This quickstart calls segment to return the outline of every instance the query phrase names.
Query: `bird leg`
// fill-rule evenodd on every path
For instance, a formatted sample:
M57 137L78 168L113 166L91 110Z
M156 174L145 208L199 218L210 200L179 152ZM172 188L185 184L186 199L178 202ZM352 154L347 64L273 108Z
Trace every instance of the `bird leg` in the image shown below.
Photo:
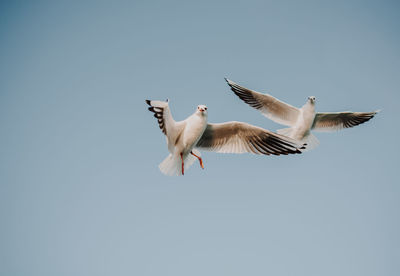
M184 175L184 164L183 157L183 153L180 153L181 161L181 165L182 175Z
M202 158L198 156L191 151L190 153L194 156L197 157L200 163L201 168L204 169L203 162L202 163Z

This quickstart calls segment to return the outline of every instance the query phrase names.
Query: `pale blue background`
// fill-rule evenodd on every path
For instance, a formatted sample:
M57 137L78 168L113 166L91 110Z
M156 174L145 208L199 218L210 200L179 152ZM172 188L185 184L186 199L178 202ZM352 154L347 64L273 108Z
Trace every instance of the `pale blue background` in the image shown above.
M347 1L141 1L77 2L1 1L0 9L0 275L275 275L363 275L400 275L399 166L400 7L397 1ZM165 140L145 103L145 99L170 99L172 112L177 120L187 118L199 103L209 107L209 121L241 120L273 130L281 128L242 103L227 87L224 76L251 88L270 93L296 106L301 106L311 94L317 96L317 109L321 111L362 111L383 110L377 117L362 126L332 134L317 134L321 144L313 151L298 156L274 157L243 155L226 155L204 152L205 171L196 164L182 177L169 178L160 173L157 166L167 155Z

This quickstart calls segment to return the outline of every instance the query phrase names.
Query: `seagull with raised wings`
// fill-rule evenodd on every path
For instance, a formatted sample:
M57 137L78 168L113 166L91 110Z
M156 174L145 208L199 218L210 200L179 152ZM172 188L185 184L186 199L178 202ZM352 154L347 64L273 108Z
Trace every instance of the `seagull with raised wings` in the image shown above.
M207 107L204 105L199 105L194 113L186 119L178 122L174 121L170 111L168 101L156 101L146 100L150 111L154 113L154 117L158 120L159 127L166 136L168 149L170 153L164 161L159 165L160 171L167 175L183 175L185 170L198 159L202 168L204 168L202 159L200 153L197 149L201 149L224 153L249 153L269 155L276 155L299 154L304 147L304 145L292 139L246 123L233 121L217 124L212 124L207 122Z
M315 136L311 134L311 130L323 132L335 131L340 129L353 127L363 123L373 118L378 111L370 112L350 112L350 111L330 113L323 113L315 112L315 105L316 99L314 96L310 96L305 104L301 108L297 108L291 105L279 100L268 94L263 94L244 87L228 79L225 79L233 92L243 101L259 111L268 118L280 124L290 127L278 130L276 132L307 144L307 151L317 146L319 142Z

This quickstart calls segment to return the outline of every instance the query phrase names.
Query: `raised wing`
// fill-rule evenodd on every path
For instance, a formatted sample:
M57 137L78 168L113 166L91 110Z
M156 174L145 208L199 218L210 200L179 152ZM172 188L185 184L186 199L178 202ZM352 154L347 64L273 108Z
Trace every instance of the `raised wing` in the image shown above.
M268 94L262 94L258 92L248 89L237 84L230 80L225 79L233 92L241 99L248 104L254 108L259 110L263 115L272 120L280 124L291 126L295 124L300 113L299 109L293 106L283 102Z
M340 130L340 129L353 127L368 121L376 115L378 111L373 112L348 112L326 113L317 113L315 117L313 122L312 129L316 131L326 132Z
M172 116L169 108L168 101L165 102L161 101L156 101L146 100L146 103L151 107L147 108L150 109L148 110L154 113L154 117L158 120L159 127L165 135L169 137L173 137L175 135L180 132L181 128L183 128L183 126L182 122L175 122Z
M225 122L227 123L213 124L208 124L202 136L195 147L199 148L222 153L251 153L269 155L282 155L301 153L300 149L304 149L303 145L290 138L269 131L252 125L240 122Z

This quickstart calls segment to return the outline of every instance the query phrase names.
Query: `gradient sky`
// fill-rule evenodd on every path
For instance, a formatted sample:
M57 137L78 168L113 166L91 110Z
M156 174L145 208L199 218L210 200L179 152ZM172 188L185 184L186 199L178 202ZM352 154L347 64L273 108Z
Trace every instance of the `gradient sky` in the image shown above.
M66 275L191 275L268 275L340 276L400 275L399 109L400 93L400 6L397 1L347 1L146 1L1 1L0 9L0 275L61 276ZM236 155L203 152L205 171L195 164L182 177L165 177L158 169L158 165L168 154L165 139L145 104L144 99L170 99L170 107L176 120L181 120L192 114L198 104L207 104L210 122L244 121L272 130L282 128L246 105L229 91L224 76L255 90L269 93L295 106L302 106L310 94L317 97L317 111L364 111L383 110L373 120L355 128L333 133L316 133L321 145L312 151L296 156L270 157L246 154Z

